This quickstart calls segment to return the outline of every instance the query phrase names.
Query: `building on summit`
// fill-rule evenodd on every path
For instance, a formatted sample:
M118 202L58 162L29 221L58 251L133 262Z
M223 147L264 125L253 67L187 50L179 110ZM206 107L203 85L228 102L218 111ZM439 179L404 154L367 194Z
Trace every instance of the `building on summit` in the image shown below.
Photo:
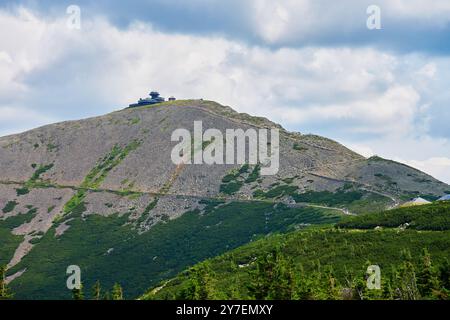
M148 95L151 97L144 98L140 98L137 103L131 104L129 106L130 108L135 107L143 106L147 105L151 105L163 102L165 101L165 98L161 97L158 91L153 91ZM175 99L173 96L169 98L169 101L174 101Z

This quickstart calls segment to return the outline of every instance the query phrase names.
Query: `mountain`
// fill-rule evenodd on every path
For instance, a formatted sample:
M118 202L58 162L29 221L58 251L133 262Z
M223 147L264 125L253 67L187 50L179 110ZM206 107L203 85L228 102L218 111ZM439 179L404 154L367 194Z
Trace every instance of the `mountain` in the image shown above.
M289 132L267 119L240 113L211 101L197 100L180 100L142 107L124 109L104 116L49 125L20 134L0 138L0 264L8 264L8 279L18 298L71 298L66 286L66 268L70 265L79 265L83 271L83 281L87 289L98 279L108 288L120 281L128 297L137 296L149 286L174 275L188 266L274 232L284 232L314 224L336 223L343 215L377 211L396 206L414 197L420 197L433 200L450 191L450 187L424 173L402 164L377 157L366 159L336 142L323 137ZM197 120L203 121L203 129L215 128L223 132L227 129L278 128L280 132L280 164L278 174L271 176L261 175L261 165L176 165L171 160L171 151L177 143L170 140L175 129L185 128L191 130Z

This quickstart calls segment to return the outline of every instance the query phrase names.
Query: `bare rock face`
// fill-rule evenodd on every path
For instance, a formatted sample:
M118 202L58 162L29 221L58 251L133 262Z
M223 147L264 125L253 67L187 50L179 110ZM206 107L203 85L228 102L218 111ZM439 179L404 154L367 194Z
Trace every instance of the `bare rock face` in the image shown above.
M66 223L76 215L129 215L129 223L136 227L136 232L145 232L157 223L175 219L185 212L203 208L201 200L207 198L229 201L235 199L253 200L257 195L254 191L266 192L277 186L289 186L298 193L327 191L332 192L349 188L373 193L386 198L386 206L396 205L411 195L442 196L449 186L419 171L401 164L375 157L366 159L336 142L322 137L289 132L267 119L241 114L214 102L199 100L184 100L122 110L104 116L49 125L20 134L0 138L0 221L29 213L30 219L11 230L11 234L23 236L23 240L10 260L9 267L16 265L33 247L33 241L43 236L52 226L56 227L55 237L61 237L71 227ZM178 143L170 141L173 130L184 128L192 131L194 121L203 121L203 130L214 127L224 133L226 129L276 128L280 130L280 168L275 176L259 176L249 179L253 166L238 178L239 187L231 192L223 192L223 179L228 173L239 171L242 165L190 165L178 166L171 161L171 150ZM288 194L282 194L273 200L289 201Z

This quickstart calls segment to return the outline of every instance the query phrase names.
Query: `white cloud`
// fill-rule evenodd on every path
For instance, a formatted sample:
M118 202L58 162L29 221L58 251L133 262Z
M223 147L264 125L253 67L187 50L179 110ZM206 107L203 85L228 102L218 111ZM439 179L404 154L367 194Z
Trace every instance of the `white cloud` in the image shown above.
M369 5L375 4L381 8L382 25L393 26L399 24L407 29L408 25L413 29L417 27L433 26L441 28L446 26L450 20L450 2L446 0L398 0L380 0L375 3L370 0L343 0L336 2L331 2L327 0L251 0L250 5L254 32L263 40L271 44L279 44L308 42L328 35L329 39L339 38L343 35L350 34L356 35L365 32L367 15L366 10Z
M384 92L371 97L369 95L366 99L348 102L344 104L317 105L305 108L291 108L282 114L283 120L287 122L294 122L305 123L319 119L322 121L330 121L341 122L348 126L347 132L366 133L387 134L399 136L403 136L411 132L414 128L414 121L418 108L419 95L412 87L404 86L394 86L389 88Z
M434 63L428 63L425 65L417 71L417 75L425 77L429 79L433 79L435 77L437 70L436 64Z
M353 134L354 139L346 139L360 152L368 155L374 153L392 158L396 156L409 161L424 161L431 158L450 157L448 145L431 142L422 152L425 159L409 153L404 147L418 148L413 137L427 132L428 116L434 102L425 100L432 83L446 81L442 66L449 63L447 58L437 60L421 56L401 56L371 48L319 48L315 47L270 49L246 44L218 37L170 34L157 31L148 24L136 23L126 29L118 29L104 19L83 20L81 31L67 29L65 17L55 20L39 17L24 8L15 13L0 12L0 117L1 133L28 128L58 119L79 118L103 113L125 106L153 89L158 89L165 95L174 95L180 98L202 98L215 100L232 106L240 111L265 116L293 128L331 128L331 138L341 137L343 132ZM273 4L278 20L267 30L268 40L280 38L288 25L299 17L286 4L304 5L306 12L312 3L292 1ZM380 139L372 141L361 139L360 134L374 134ZM259 14L264 15L262 6Z

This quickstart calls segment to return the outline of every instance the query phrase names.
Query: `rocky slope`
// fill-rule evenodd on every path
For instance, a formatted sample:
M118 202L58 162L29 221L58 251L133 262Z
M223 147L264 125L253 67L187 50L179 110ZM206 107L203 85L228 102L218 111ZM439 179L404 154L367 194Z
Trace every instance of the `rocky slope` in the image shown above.
M226 204L241 201L248 202L283 203L300 207L307 203L336 208L346 213L356 213L394 206L417 195L432 198L442 196L450 187L443 183L419 171L401 164L376 157L366 159L336 142L322 137L289 132L268 120L238 113L229 108L210 101L186 100L162 103L157 105L121 110L104 116L49 125L20 134L0 138L0 236L8 243L0 253L0 263L9 263L11 279L27 274L28 265L23 260L45 237L63 238L71 227L71 222L80 217L86 220L90 215L124 218L126 225L130 225L136 234L144 234L160 222L164 224L193 211L204 212L208 205L205 201L222 201ZM216 128L223 132L227 129L280 128L280 169L275 176L260 176L258 166L224 165L174 165L169 155L177 142L171 142L171 133L178 128L192 129L194 121L203 120L203 129ZM15 224L9 223L13 219L17 220Z

